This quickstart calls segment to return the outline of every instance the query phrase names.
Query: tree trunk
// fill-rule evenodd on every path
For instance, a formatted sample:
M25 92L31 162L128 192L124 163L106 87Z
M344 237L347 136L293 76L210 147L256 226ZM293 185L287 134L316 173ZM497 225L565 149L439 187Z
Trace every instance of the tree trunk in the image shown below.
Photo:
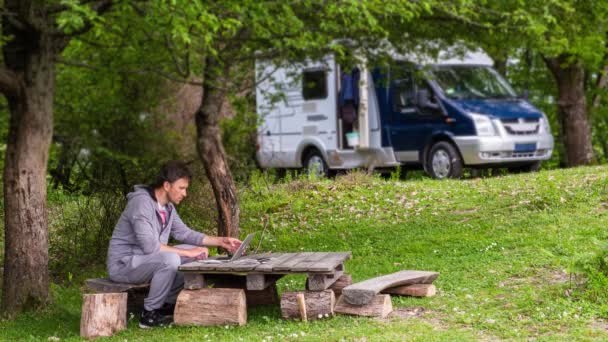
M48 268L48 240L46 202L46 173L53 126L53 116L52 107L55 88L54 51L54 44L50 35L30 31L26 34L18 34L13 41L4 48L6 67L17 75L18 93L7 96L10 112L10 122L5 161L4 176L5 224L5 250L2 301L2 311L10 317L24 309L35 308L45 305L48 300L49 277ZM10 50L12 46L28 47L24 50Z
M575 166L589 164L593 159L593 152L591 138L591 132L589 120L587 113L587 103L584 85L585 75L585 71L583 67L577 64L567 62L568 56L562 55L554 58L545 58L545 62L556 80L558 88L558 114L563 136L563 141L566 152L566 166Z
M221 138L219 123L222 105L225 97L224 91L218 87L217 70L218 64L214 57L206 57L205 72L203 82L203 96L201 105L196 114L197 138L197 146L198 152L213 190L218 210L218 236L238 237L240 208L236 194L236 188L227 161Z

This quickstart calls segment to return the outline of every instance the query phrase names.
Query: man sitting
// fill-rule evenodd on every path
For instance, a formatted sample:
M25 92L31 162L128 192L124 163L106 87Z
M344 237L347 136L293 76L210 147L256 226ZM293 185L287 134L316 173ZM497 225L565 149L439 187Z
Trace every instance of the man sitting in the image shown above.
M128 202L114 230L109 246L107 264L109 276L112 281L126 283L143 283L150 282L150 292L144 300L144 309L141 314L139 326L143 328L166 325L171 323L177 297L184 284L183 275L176 270L184 263L207 258L208 250L205 246L217 246L233 252L242 244L238 239L227 237L212 237L193 230L183 223L178 215L175 207L184 199L192 176L185 163L177 161L171 161L162 166L154 184L149 186L139 185L135 186L135 190L127 195ZM172 247L168 245L169 236L186 244Z

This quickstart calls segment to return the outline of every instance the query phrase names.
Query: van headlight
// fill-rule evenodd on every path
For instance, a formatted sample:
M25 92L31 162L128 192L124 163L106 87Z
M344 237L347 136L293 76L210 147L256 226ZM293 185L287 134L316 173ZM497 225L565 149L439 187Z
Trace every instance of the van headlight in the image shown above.
M542 112L542 117L540 120L541 129L541 133L544 133L551 134L551 131L549 123L547 116L543 113Z
M477 113L469 113L469 114L473 120L478 136L492 136L497 135L497 131L491 119L486 115L481 114Z

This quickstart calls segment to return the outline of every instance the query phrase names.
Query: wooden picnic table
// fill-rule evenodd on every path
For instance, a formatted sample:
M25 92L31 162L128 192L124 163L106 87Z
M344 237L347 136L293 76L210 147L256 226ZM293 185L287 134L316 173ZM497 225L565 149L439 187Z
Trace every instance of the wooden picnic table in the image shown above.
M344 262L351 258L351 252L302 252L298 253L270 253L256 254L244 256L235 261L212 264L196 261L179 266L179 271L184 274L185 289L198 289L206 287L205 276L217 277L223 275L236 275L246 277L247 290L262 290L275 283L277 279L289 274L308 274L307 289L313 291L323 291L332 285L344 273Z

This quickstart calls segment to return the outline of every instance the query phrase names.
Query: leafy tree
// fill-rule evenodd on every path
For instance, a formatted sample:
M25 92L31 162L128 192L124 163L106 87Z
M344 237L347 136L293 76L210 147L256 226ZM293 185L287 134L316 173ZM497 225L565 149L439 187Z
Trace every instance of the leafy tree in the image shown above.
M2 301L2 311L11 316L25 308L42 306L47 302L49 285L48 264L48 237L46 205L46 173L53 128L53 99L55 91L55 61L71 38L89 30L100 15L108 11L113 4L111 0L83 1L84 5L77 1L4 0L2 4L2 46L3 66L0 70L0 91L6 98L10 113L4 172L5 247Z

